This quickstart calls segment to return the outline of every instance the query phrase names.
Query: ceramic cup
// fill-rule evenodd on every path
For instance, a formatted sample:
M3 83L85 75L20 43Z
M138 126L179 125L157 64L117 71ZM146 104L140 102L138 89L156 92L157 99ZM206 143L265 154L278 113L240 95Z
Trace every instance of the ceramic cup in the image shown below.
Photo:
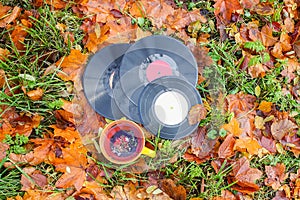
M143 130L135 123L129 120L121 119L122 120L117 120L110 123L104 128L100 136L99 141L100 148L103 155L106 159L113 163L118 164L126 164L135 161L142 154L146 155L153 158L156 156L156 152L146 147L145 146L145 138Z

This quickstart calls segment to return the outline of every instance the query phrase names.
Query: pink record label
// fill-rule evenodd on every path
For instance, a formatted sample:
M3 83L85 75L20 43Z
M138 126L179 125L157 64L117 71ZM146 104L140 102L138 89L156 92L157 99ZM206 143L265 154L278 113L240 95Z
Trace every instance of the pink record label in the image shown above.
M165 76L169 76L173 74L171 66L166 62L161 60L157 60L149 64L146 70L146 76L148 81L150 82L158 78Z

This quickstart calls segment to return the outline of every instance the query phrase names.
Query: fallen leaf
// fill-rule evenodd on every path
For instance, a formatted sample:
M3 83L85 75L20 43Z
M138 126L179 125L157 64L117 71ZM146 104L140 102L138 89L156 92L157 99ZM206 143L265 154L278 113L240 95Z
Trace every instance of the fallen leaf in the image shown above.
M71 166L70 167L66 165L66 170L64 174L58 179L55 185L56 187L61 188L68 188L74 186L77 191L78 191L82 188L83 184L84 183L86 178L86 174L85 170L79 167L75 167Z
M224 124L222 127L222 128L231 133L235 136L240 136L242 132L241 127L240 129L240 125L237 119L236 118L232 118L230 122L228 124Z
M24 195L23 198L19 199L15 199L18 200L42 200L40 199L47 200L59 200L66 199L68 196L65 194L61 192L52 191L46 190L35 190L37 189L31 190L27 190Z
M221 145L220 146L218 152L219 158L228 158L234 155L233 149L234 149L235 140L233 136L233 134L229 134L225 139Z
M261 138L261 139L260 143L262 147L266 149L270 152L272 153L276 153L276 144L274 140L270 138L268 138L264 136Z
M270 15L274 14L274 9L272 4L270 3L261 3L257 5L254 8L254 10L257 14L262 15Z
M0 20L0 27L2 28L6 27L9 23L13 22L20 14L21 12L21 8L20 8L16 6L17 7L14 7L13 11L4 18Z
M259 186L255 184L255 181L261 177L263 173L259 170L255 168L250 168L250 164L248 160L244 157L243 157L238 160L239 161L234 162L232 171L234 178L237 182L236 184L232 186L232 189L235 190L239 191L243 193L250 194L254 192L259 190Z
M283 137L294 129L298 128L298 126L291 121L287 119L283 119L283 120L276 121L272 123L271 128L271 132L274 138L278 140L281 140Z
M277 163L276 166L267 166L265 167L265 171L267 175L267 177L264 181L265 185L270 186L275 190L277 190L280 188L281 184L288 176L288 174L285 174L285 170L286 168L284 164L282 163Z
M90 181L92 182L86 181L88 182L85 182L83 187L79 192L78 190L75 194L71 195L76 198L74 199L82 199L81 194L89 194L89 198L99 200L114 200L108 195L107 195L105 191L101 185L95 181Z
M24 50L25 48L24 44L23 44L28 33L26 30L28 28L32 26L32 24L28 21L24 19L25 20L21 20L22 24L17 24L19 25L15 26L13 32L11 33L11 37L14 44L18 50Z
M207 113L206 108L202 105L204 104L197 104L193 106L192 106L189 112L188 118L189 124L190 125L194 125L198 123L203 119L205 119Z
M272 109L273 102L272 104L272 102L262 101L259 105L258 109L262 111L267 113L271 111Z
M283 191L277 191L275 197L271 200L289 200L289 198L287 198L285 192Z
M30 99L34 101L41 100L44 92L43 89L39 88L38 88L34 90L32 90L26 93L29 98Z
M242 8L239 1L237 0L217 0L214 6L215 10L214 9L214 13L217 17L217 15L221 15L223 20L224 20L225 24L227 24L231 21L232 13L236 12L240 10L242 10Z
M7 155L7 150L9 149L9 145L5 143L0 142L0 163Z
M6 80L4 79L6 79L5 75L5 71L1 69L0 70L0 90L5 84ZM1 56L0 54L0 58L1 60ZM0 50L1 52L1 48Z
M235 94L236 95L231 94L226 97L227 105L227 110L231 112L234 112L235 116L236 116L241 113L245 113L251 111L249 110L253 109L255 101L256 101L256 97L251 95L240 92L241 93Z
M249 153L250 156L258 154L260 149L262 148L261 146L255 138L251 138L248 137L244 138L237 139L235 144L234 149L239 151L243 153L245 152Z
M259 116L255 116L255 120L254 125L255 123L255 128L263 130L264 128L265 130L264 124L265 126L265 122L263 118Z
M161 181L161 189L172 198L175 200L185 200L187 196L186 191L186 189L184 187L180 185L176 186L176 185L172 179L165 179Z
M10 53L11 52L7 49L0 48L0 60L5 61L5 60Z
M250 0L241 0L241 4L243 8L249 9L251 10L261 1L257 0L252 0L254 1Z
M23 172L27 174L31 179L30 181L24 174L22 174L20 183L21 181L22 186L21 190L26 191L30 189L37 189L37 187L43 188L48 184L47 177L43 175L41 171L37 170L33 167L25 167L27 168L23 168Z

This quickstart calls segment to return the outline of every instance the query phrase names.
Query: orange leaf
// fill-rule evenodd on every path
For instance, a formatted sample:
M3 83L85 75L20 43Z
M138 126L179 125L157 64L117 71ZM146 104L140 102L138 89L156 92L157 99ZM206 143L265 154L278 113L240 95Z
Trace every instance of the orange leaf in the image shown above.
M60 200L65 199L69 196L64 195L62 192L51 192L48 190L38 190L34 189L36 190L27 190L23 197L24 198L16 198L16 200L50 200Z
M272 4L268 3L261 3L257 5L256 5L254 9L257 14L262 15L272 15L274 13L274 9Z
M231 133L235 136L237 136L241 135L242 131L242 128L241 130L240 125L236 118L232 118L232 120L227 124L225 124L221 127Z
M277 163L276 166L267 166L265 167L265 171L267 175L267 177L264 181L265 185L270 186L275 190L277 190L280 188L281 184L288 176L288 174L285 174L285 170L286 168L284 164L282 163Z
M262 101L259 106L258 109L264 112L270 112L272 109L272 102Z
M84 184L84 186L80 191L72 195L76 198L74 199L80 199L77 197L80 197L80 194L88 194L93 195L94 199L93 197L92 199L101 200L103 199L108 200L112 200L106 193L102 186L98 183L95 181L91 181L93 182L86 181ZM91 198L91 196L90 195L89 198L90 200Z
M99 37L98 38L96 32L89 33L88 35L88 39L86 44L85 45L86 48L91 52L95 53L98 49L98 45L102 44L103 42L107 40L108 36L108 32L110 28L108 25L105 25L101 27L101 32Z
M68 187L74 186L77 191L78 191L82 188L84 181L85 183L86 175L85 170L81 168L70 166L71 167L66 166L66 171L57 181L55 185L56 187L61 188L70 188Z
M236 116L241 113L249 112L252 108L253 109L255 101L256 101L256 97L248 94L244 94L241 92L239 93L234 95L232 94L227 96L226 98L228 105L228 111L233 112Z
M250 138L249 137L245 138L237 139L235 144L234 148L243 153L243 152L247 152L251 155L257 155L259 153L259 149L261 149L262 148L256 139Z
M193 106L192 106L189 112L188 118L189 124L190 125L194 125L198 123L203 119L205 119L207 113L206 108L202 105L204 104L197 104Z
M227 24L231 21L231 17L232 13L236 12L237 11L242 9L242 8L238 0L217 0L214 6L215 10L214 13L217 17L217 15L221 15L226 24Z
M59 128L55 125L51 125L50 127L54 129L54 136L59 136L65 138L68 142L72 143L76 140L80 139L80 134L79 136L78 130L77 132L74 128L68 127L65 129L64 130Z
M250 9L254 8L260 1L258 0L241 0L241 6L242 4L243 8Z
M271 128L271 132L274 138L278 140L281 140L283 137L294 129L298 128L298 126L291 121L287 119L283 119L283 120L276 121L272 123Z
M220 146L218 152L219 157L222 158L226 158L230 157L234 155L233 148L234 148L235 140L232 134L229 134L224 141Z
M267 47L272 46L277 42L277 38L275 37L273 37L272 33L273 31L271 27L267 25L266 25L262 27L261 33L262 37L262 41L263 45Z
M0 48L0 60L4 61L10 53L9 50Z
M11 14L10 14L6 17L0 20L0 27L2 28L6 26L10 23L14 21L20 14L21 12L21 8L20 8L16 6L15 8L14 6L14 8Z
M39 88L35 89L37 90L34 90L27 92L27 96L32 100L34 101L41 100L43 95L43 90Z
M30 177L32 181L31 181L23 174L22 173L20 184L21 182L22 186L21 190L25 191L27 190L36 188L36 186L40 187L41 188L45 187L48 184L47 177L43 175L41 171L37 170L33 167L25 167L27 168L23 168L23 172L25 173Z
M0 90L4 85L6 80L5 79L5 71L1 69L0 70ZM1 57L0 55L0 60L1 58ZM0 50L1 51L1 47ZM0 53L1 54L1 52Z
M0 142L0 163L2 160L3 159L6 157L6 152L9 148L9 145L5 143Z
M13 31L11 35L12 40L14 44L18 50L24 50L25 48L24 44L23 43L25 40L25 38L28 34L27 30L26 32L26 27L30 27L31 25L30 23L26 23L24 26L23 22L25 23L26 19L22 20L22 23L23 25L19 25L15 26Z
M88 56L87 54L82 54L79 50L73 49L72 49L69 55L65 57L62 57L60 60L56 62L56 65L62 67L63 69L67 68L72 69L77 69L79 68L86 63Z

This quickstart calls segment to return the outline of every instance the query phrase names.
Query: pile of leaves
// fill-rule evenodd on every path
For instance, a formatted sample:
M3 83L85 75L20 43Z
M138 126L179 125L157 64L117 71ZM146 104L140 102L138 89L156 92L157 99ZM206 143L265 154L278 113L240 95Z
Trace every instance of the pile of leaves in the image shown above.
M298 61L300 56L299 35L300 31L299 10L300 2L292 0L276 1L223 0L209 1L164 1L160 0L118 1L108 0L104 1L86 0L71 2L60 0L35 0L29 3L19 2L0 2L0 89L0 178L4 180L14 172L20 181L20 185L14 188L15 193L0 193L0 198L17 199L181 199L190 198L196 200L203 199L300 199L300 172L298 158L300 154L300 109L300 65ZM114 169L97 160L87 144L88 139L96 134L107 124L107 120L95 113L86 101L81 83L81 77L89 57L108 44L133 42L141 38L153 34L169 35L180 40L188 46L194 54L198 62L199 74L198 88L203 98L204 106L195 106L190 112L190 121L201 124L196 132L184 140L185 151L183 155L176 154L159 169L145 171L146 165L143 160L136 165L134 171L130 173ZM168 148L168 142L149 135L149 147L162 151ZM217 76L217 82L213 81L211 72ZM14 187L7 184L8 192Z

